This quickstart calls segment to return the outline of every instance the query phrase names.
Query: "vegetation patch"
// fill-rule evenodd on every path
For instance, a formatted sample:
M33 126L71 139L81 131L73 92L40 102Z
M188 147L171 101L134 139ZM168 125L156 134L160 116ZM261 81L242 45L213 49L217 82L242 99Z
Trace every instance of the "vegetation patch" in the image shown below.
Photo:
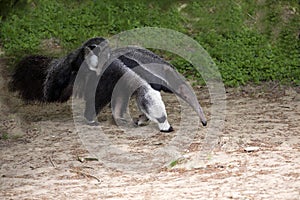
M144 0L140 1L124 0L120 2L105 0L71 1L72 0L40 1L29 0L11 1L5 0L1 2L0 33L1 45L6 56L12 57L15 63L25 54L48 54L59 56L77 47L88 38L98 36L108 37L126 30L142 27L160 27L173 29L184 33L195 39L204 47L214 60L219 68L225 85L233 86L270 81L278 81L284 84L293 85L300 85L299 46L299 2L295 0L288 1L260 0L249 1L237 0L210 0L196 1L192 0L178 1L159 1L155 0L149 1ZM201 75L196 71L192 65L176 55L160 54L171 60L178 70L191 80L202 83ZM7 8L4 13L3 5Z

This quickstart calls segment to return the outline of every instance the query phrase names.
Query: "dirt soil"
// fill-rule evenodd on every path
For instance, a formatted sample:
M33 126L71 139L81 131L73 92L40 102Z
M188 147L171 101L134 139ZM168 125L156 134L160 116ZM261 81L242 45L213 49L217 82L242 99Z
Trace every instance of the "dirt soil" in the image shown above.
M0 80L0 159L0 199L182 199L273 199L300 199L300 88L282 87L275 83L267 83L260 86L248 86L232 89L227 89L227 105L225 127L217 138L217 143L212 152L199 159L207 128L200 125L192 142L182 153L182 158L165 165L156 165L153 158L147 156L166 145L176 133L160 133L152 122L147 126L135 128L125 131L112 123L111 113L108 107L99 116L100 125L105 136L122 149L127 151L134 155L144 154L139 165L141 170L128 170L120 168L118 164L132 166L131 160L124 157L120 157L121 153L107 151L103 160L88 151L78 130L74 125L72 114L71 103L46 105L35 103L27 104L21 100L16 95L9 92L6 85L8 78L5 61L1 59L0 66L2 76ZM172 95L164 95L170 122L177 131L180 125L180 111L177 99ZM203 87L194 87L198 97L209 119L211 107L208 90ZM86 125L82 125L81 130L86 130L86 135L93 134ZM181 124L183 130L190 131L189 126ZM108 156L114 165L107 165ZM151 166L153 168L144 170L143 166Z

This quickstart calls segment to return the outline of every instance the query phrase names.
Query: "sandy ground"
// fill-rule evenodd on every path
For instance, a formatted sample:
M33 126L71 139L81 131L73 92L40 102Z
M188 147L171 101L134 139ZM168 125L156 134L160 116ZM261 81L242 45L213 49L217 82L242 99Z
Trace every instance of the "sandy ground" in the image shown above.
M5 62L1 60L1 66L2 76L0 80L1 91L0 96L0 159L0 199L256 199L300 199L300 92L299 88L282 87L274 83L254 87L250 86L233 89L227 89L227 106L225 126L222 132L217 138L216 145L213 150L207 154L200 156L207 128L199 126L192 141L188 146L183 148L182 157L172 163L173 168L163 158L156 156L150 154L158 149L163 149L174 136L176 132L164 134L159 132L154 124L125 130L115 126L112 122L110 110L106 109L99 117L101 133L122 151L118 153L109 149L99 157L88 151L87 142L78 129L74 124L70 103L45 105L39 104L27 104L18 99L15 94L7 92ZM180 125L180 111L177 99L171 95L164 95L170 121L177 131ZM210 120L209 109L211 105L207 89L197 87L196 91L199 99ZM96 134L95 130L83 125L79 129L86 132L87 137ZM244 151L248 147L259 147L253 151ZM190 126L180 127L189 134ZM133 154L137 159L141 155L140 159L130 160ZM122 156L124 152L129 152L129 156ZM98 162L93 159L100 158Z

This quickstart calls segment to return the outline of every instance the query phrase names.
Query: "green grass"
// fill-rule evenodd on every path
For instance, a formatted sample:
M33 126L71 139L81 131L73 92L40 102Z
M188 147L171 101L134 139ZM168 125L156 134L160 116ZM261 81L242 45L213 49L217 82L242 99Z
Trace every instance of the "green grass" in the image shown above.
M285 84L299 84L300 74L299 40L298 36L299 32L299 6L298 1L274 1L270 0L262 1L245 1L241 0L231 1L230 0L224 1L212 0L210 1L198 1L188 5L184 11L188 14L186 25L189 29L189 33L206 49L219 67L224 81L228 86L235 86L252 82L258 83L265 81L279 81Z
M44 52L41 46L41 41L55 38L63 49L58 56L78 47L83 42L90 37L99 36L107 37L129 29L151 26L169 28L185 33L195 39L207 50L218 66L226 86L236 86L246 84L251 82L258 83L266 81L278 81L284 84L293 85L300 85L299 30L299 5L298 0L264 0L245 1L241 0L200 0L161 1L155 0L150 1L142 0L138 1L126 0L120 2L107 0L72 1L68 0L44 1L22 0L19 6L12 7L8 2L11 9L1 17L0 32L1 45L7 55L17 60L25 54L50 53ZM181 72L188 78L201 83L201 77L191 65L182 59L172 55L165 54L177 68ZM177 7L186 3L186 7L179 11Z
M178 164L178 160L173 160L175 161L172 161L169 165L171 168L177 165Z
M148 8L147 4L128 1L122 1L122 3L113 3L109 0L105 1L84 1L84 3L79 3L75 1L65 0L67 1L35 1L27 6L26 8L12 13L1 25L2 30L1 37L4 49L8 55L34 53L39 52L41 40L51 38L57 38L64 49L69 50L76 48L84 41L88 38L98 36L107 36L115 34L128 29L139 27L148 26L167 27L171 28L176 26L179 22L179 15L171 11L163 14L158 7L150 10ZM150 12L145 12L146 9Z
M9 134L5 132L3 133L2 134L0 138L0 139L4 140L8 140L9 138Z

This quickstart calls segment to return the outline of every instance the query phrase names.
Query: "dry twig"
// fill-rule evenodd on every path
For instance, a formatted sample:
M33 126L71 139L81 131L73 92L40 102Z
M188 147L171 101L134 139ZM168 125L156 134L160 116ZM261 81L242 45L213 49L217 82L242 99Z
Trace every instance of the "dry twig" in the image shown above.
M88 173L76 170L70 169L70 172L72 172L83 175L83 176L93 178L97 180L99 182L101 182L101 180L95 176L92 175Z
M56 166L51 157L50 155L49 158L50 162L55 169L56 167Z

